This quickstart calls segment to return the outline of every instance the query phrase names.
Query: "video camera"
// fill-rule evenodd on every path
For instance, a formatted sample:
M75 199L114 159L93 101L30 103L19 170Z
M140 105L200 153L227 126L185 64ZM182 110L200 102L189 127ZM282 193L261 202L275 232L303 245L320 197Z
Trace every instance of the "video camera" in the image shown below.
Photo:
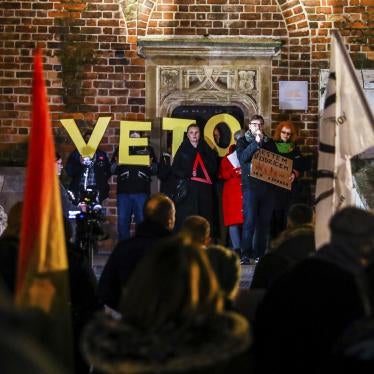
M91 236L98 236L102 234L101 224L104 220L104 214L102 206L97 202L97 192L92 189L87 189L82 191L80 195L80 201L79 205L81 210L76 216L77 230L77 236L87 235L88 234Z
M105 219L104 209L98 202L98 193L94 190L88 188L80 192L80 201L79 206L81 211L76 216L76 242L78 246L89 258L92 262L93 253L97 251L97 241L105 239L106 236L102 226Z

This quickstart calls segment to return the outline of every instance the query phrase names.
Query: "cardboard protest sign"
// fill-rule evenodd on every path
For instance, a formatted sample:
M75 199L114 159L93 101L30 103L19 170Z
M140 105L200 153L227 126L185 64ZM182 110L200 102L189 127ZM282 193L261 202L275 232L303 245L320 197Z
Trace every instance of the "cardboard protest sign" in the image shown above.
M289 178L292 172L292 167L293 161L283 156L263 149L258 149L260 150L256 151L252 159L251 170L250 176L278 186L286 189L291 190L291 182Z

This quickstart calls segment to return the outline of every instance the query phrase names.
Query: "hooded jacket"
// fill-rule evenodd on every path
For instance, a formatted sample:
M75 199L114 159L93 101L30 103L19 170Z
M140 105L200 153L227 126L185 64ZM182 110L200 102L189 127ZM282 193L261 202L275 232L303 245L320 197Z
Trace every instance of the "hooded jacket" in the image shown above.
M183 323L170 322L168 325L157 331L145 331L122 320L114 320L106 316L101 316L89 324L83 338L83 351L88 361L101 373L135 374L172 373L237 373L249 371L248 360L249 356L247 350L250 345L250 339L248 323L245 318L236 313L225 312L212 316L201 316L193 320Z

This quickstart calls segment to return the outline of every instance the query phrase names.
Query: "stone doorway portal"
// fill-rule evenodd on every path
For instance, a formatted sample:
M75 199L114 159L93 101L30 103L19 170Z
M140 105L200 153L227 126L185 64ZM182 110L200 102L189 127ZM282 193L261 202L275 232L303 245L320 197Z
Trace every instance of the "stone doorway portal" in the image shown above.
M265 119L265 123L270 126L272 95L271 64L273 58L279 57L281 44L279 40L263 38L221 38L217 39L203 38L177 38L163 39L146 37L138 40L138 54L145 58L146 86L146 118L152 120L156 118L171 117L182 108L195 107L210 107L238 108L242 114L241 124L246 124L253 113L260 113ZM152 144L157 152L165 141L165 136L161 137L160 123L156 121L152 129Z

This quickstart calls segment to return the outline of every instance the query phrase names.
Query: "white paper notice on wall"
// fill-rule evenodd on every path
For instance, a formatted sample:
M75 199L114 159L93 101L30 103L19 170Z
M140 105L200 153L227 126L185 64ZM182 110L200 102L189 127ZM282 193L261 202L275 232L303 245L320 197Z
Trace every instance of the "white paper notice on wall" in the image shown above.
M279 81L279 109L284 110L302 110L307 111L308 107L308 81Z

